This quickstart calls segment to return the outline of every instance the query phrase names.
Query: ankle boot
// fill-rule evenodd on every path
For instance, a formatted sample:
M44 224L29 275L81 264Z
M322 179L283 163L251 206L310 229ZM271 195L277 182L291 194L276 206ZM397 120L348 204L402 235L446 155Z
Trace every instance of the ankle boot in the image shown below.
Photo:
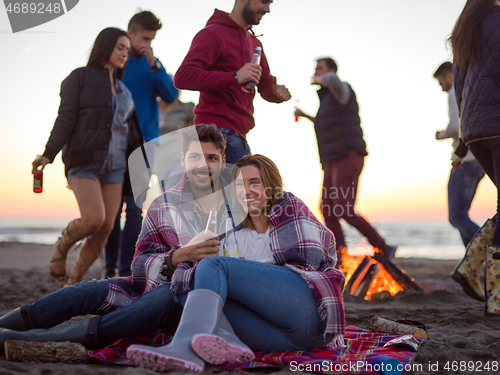
M80 283L88 270L92 265L96 259L100 257L102 253L103 246L95 243L89 238L87 238L81 249L77 259L72 269L64 286L65 287Z
M26 331L35 328L34 323L32 318L29 304L28 304L14 310L0 318L0 328L4 328L15 331Z
M127 358L139 366L151 369L155 371L184 370L194 370L200 372L204 370L205 362L192 351L191 344L194 335L201 333L212 334L217 331L223 307L223 301L219 295L209 290L204 289L200 289L189 292L177 330L171 342L163 347L156 347L137 345L131 345L127 350L126 354Z
M485 306L485 313L488 315L493 315L500 316L500 250L500 246L488 245L486 253L485 287L485 293L486 297Z
M79 343L83 344L87 349L96 349L101 347L98 340L97 329L100 318L100 316L94 316L91 318L70 323L50 329L33 329L28 331L22 332L5 329L0 329L0 353L3 354L4 348L4 344L6 340L16 340L27 341L44 342L53 341L58 342L67 341Z
M492 243L496 223L489 218L467 246L466 253L463 259L457 266L451 275L454 280L461 285L465 293L476 300L483 302L485 301L484 291L480 281L480 273L481 267L486 258L486 246Z
M194 352L206 362L211 364L218 365L228 363L249 361L255 358L253 351L238 338L224 314L222 313L220 318L218 330L215 334L196 334L191 341L191 346Z
M63 282L66 277L66 263L67 255L72 246L81 239L76 229L77 224L75 223L81 219L75 219L69 223L67 227L63 230L62 234L53 246L52 258L50 262L50 274L56 282Z

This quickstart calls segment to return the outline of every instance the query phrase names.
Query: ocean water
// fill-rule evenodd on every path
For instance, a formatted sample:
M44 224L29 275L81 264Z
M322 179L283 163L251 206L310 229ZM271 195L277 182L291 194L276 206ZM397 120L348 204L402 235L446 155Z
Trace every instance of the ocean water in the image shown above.
M465 252L459 233L446 221L400 221L398 222L386 222L372 223L389 245L398 245L396 257L408 257L438 259L461 259ZM16 241L30 243L53 244L66 226L70 220L62 219L0 219L0 241ZM365 238L356 230L348 225L343 225L349 253L358 254L369 252L371 248Z
M407 258L452 259L462 259L465 253L465 249L458 231L450 225L448 221L409 221L387 222L372 223L372 224L389 245L397 245L396 257ZM370 251L371 247L365 238L355 228L343 224L349 254L362 254ZM483 222L476 222L481 226Z
M0 242L5 241L15 241L28 243L53 244L57 239L70 220L64 219L8 219L2 218L0 221Z

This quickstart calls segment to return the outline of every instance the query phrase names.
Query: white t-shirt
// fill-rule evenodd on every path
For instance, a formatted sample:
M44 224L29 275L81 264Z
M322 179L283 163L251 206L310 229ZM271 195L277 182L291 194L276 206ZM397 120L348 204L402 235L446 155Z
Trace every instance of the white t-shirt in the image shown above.
M236 232L235 235L240 258L256 261L274 264L275 262L271 250L270 244L269 229L264 233L260 234L253 230L248 228L244 228ZM224 256L223 251L224 243L226 239L224 238L221 242L219 250L219 256Z

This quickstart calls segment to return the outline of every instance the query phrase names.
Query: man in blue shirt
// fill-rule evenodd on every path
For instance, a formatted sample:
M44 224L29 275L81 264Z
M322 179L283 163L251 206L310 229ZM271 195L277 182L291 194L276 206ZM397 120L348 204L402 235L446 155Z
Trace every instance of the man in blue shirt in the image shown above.
M124 74L123 81L132 94L141 129L146 142L145 149L151 167L154 162L154 155L158 142L155 138L160 137L157 96L167 103L174 102L178 96L178 92L175 88L172 80L159 60L154 56L151 44L157 32L162 26L160 21L151 11L143 11L134 15L129 22L127 33L131 42L131 53ZM127 276L132 274L130 267L134 253L136 243L142 226L142 207L137 206L133 196L124 195L119 213L116 219L114 229L110 235L105 249L106 259L106 278L114 277L118 260L118 276ZM120 236L120 218L124 201L126 205L126 222L124 228Z

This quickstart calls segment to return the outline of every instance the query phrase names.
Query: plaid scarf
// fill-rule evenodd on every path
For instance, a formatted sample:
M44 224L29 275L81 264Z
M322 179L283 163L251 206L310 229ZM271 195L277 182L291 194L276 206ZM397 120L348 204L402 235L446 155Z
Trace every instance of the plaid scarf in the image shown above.
M128 305L160 284L170 283L169 279L161 274L162 267L167 255L190 240L196 233L191 221L186 216L192 216L192 203L194 199L192 192L187 187L188 180L185 174L181 182L154 200L150 206L144 219L135 252L132 267L133 276L109 279L109 291L108 296L99 310L105 313L111 312ZM191 201L191 210L184 210Z
M342 293L345 281L343 274L332 266L336 263L335 244L333 234L319 222L303 202L292 194L287 192L278 201L271 210L268 217L273 226L270 233L271 249L277 265L284 266L297 273L305 280L313 292L317 303L320 316L325 325L324 336L335 334L331 342L334 346L343 345L342 336L345 326ZM143 222L132 266L133 276L109 279L109 294L100 309L101 312L107 313L128 305L160 284L169 283L173 292L178 294L190 291L190 285L197 263L185 262L178 265L171 280L161 274L161 269L167 255L189 241L197 232L193 225L193 212L190 208L194 199L192 192L186 187L187 179L185 175L182 181L152 203Z
M305 280L313 292L318 305L318 309L321 319L325 324L324 337L333 333L332 346L343 346L342 337L345 325L345 319L342 295L345 279L343 274L333 267L336 262L335 242L332 232L321 224L302 201L287 191L271 209L268 217L274 228L270 231L271 249L277 265L284 266L297 273ZM189 291L191 282L197 263L181 263L177 267L172 280L171 289L178 294Z
M144 219L136 248L132 265L133 276L109 279L109 291L108 296L99 310L105 314L128 305L160 284L188 284L194 274L194 264L189 262L179 264L172 280L162 275L161 271L167 256L178 248L186 244L199 232L201 228L195 228L195 215L194 211L195 199L187 177L185 173L181 182L154 200L150 206ZM228 197L231 197L230 187L225 180L221 178L221 182ZM224 213L221 227L227 214Z
M270 231L271 247L276 263L284 266L297 273L306 281L313 292L317 303L320 316L325 325L324 335L335 334L331 342L333 346L343 346L342 334L344 333L345 323L344 309L342 295L345 280L344 276L339 270L335 269L336 259L335 241L332 232L322 225L302 201L287 191L272 208L268 217L274 228Z

